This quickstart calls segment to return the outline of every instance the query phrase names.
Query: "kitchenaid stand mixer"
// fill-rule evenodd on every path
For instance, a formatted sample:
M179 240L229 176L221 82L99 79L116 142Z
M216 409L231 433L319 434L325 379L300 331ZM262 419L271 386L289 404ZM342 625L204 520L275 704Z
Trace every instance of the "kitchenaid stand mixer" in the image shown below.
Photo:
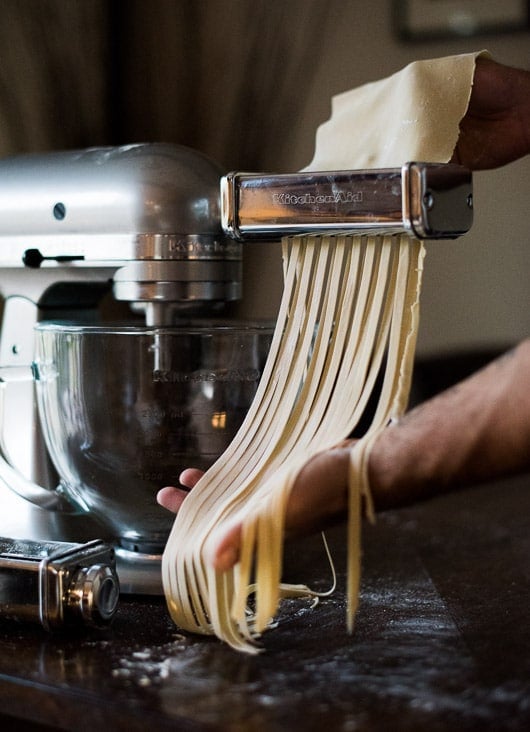
M241 285L241 245L221 232L219 202L219 169L205 157L186 148L158 144L12 157L0 162L0 252L1 292L5 300L0 346L0 364L8 387L5 391L4 443L13 463L34 485L22 486L21 493L47 508L71 509L61 496L49 490L39 490L37 484L54 489L58 479L51 468L36 419L34 388L25 378L17 381L24 368L33 361L35 345L34 325L40 321L67 321L84 324L100 322L99 304L113 290L114 299L131 303L130 325L167 326L180 317L213 316L225 302L239 298ZM13 488L21 484L15 471L8 479Z
M53 399L66 403L60 408L69 413L68 399L78 393L79 381L87 381L91 388L78 399L84 404L96 398L99 343L107 342L116 359L138 358L138 364L128 363L129 375L142 370L149 359L147 384L137 386L153 414L164 410L178 381L189 381L170 359L178 358L179 345L169 346L174 336L171 329L184 323L211 320L241 294L241 239L250 238L277 240L284 235L311 232L411 233L419 238L455 238L469 229L472 220L471 175L459 166L410 163L400 169L271 175L232 174L224 177L216 165L197 152L176 145L150 144L15 157L0 161L0 263L1 293L5 299L0 344L0 379L4 380L3 453L17 469L2 461L2 481L39 506L65 513L72 510L51 469L48 454L56 452L57 433L49 423L55 421ZM150 575L158 571L160 544L129 540L125 534L111 529L111 538L118 541L118 570L124 591L160 591ZM249 356L249 363L233 362L230 373L244 392L249 402L260 368L256 354ZM101 325L100 304L109 296L128 305L126 323L113 332ZM208 369L194 373L202 389L233 378L208 362ZM148 337L147 348L119 350L112 345L120 339L134 341ZM35 413L35 385L45 417L46 450ZM81 486L76 506L91 515L90 497L83 496ZM111 395L99 394L100 411L112 410ZM114 429L128 434L130 412ZM210 416L220 424L227 412L222 410ZM57 392L62 372L71 370L67 380ZM35 358L35 335L43 346ZM113 393L123 387L119 379L109 389ZM113 422L105 428L112 444ZM164 452L157 443L158 460L164 462ZM63 452L68 450L70 434L65 434ZM220 359L233 350L222 345ZM80 455L87 449L85 443L75 446ZM114 481L126 480L118 468ZM75 419L63 431L75 431ZM32 363L34 382L26 376ZM161 397L153 395L159 387L165 389ZM105 350L101 348L101 365L105 364ZM76 498L75 489L65 495Z

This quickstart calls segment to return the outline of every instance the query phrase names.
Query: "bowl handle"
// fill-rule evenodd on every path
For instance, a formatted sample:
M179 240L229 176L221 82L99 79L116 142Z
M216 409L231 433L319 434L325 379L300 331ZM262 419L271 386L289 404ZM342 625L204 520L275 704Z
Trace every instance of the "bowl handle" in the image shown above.
M42 487L24 476L11 462L5 445L4 432L5 423L4 404L4 397L8 384L15 381L33 381L31 366L18 366L8 367L0 367L0 479L7 487L26 500L39 507L51 511L58 511L70 514L78 514L83 511L66 498L60 484L55 490Z

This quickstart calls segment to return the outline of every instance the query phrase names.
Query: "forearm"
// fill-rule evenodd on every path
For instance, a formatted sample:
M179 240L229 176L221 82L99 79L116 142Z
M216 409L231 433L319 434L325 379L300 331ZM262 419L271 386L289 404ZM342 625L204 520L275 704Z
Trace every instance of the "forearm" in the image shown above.
M530 339L511 351L465 381L413 410L396 424L388 427L375 444L369 462L370 483L377 508L385 508L428 497L462 485L471 485L530 468Z

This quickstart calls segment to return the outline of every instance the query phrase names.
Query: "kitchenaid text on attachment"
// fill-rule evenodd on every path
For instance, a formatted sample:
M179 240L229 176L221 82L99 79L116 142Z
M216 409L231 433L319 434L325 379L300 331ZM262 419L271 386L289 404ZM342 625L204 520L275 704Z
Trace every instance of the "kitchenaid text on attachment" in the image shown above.
M301 234L313 232L372 234L394 234L407 232L419 239L436 239L455 238L468 231L472 223L472 173L461 166L450 164L431 164L412 162L399 168L320 172L272 175L263 174L231 173L223 178L221 184L221 212L223 230L238 239L259 238L276 239L287 234Z

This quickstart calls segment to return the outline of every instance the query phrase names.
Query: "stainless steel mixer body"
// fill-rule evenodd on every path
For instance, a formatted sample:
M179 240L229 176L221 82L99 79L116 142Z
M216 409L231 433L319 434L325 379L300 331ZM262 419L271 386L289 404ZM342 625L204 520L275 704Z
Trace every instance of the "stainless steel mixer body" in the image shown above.
M115 300L130 303L132 320L141 318L141 327L163 328L189 316L211 318L225 303L241 297L242 240L246 238L277 240L283 235L316 231L376 233L408 232L421 238L455 238L472 226L471 174L458 166L409 163L400 169L274 175L233 173L223 177L218 166L196 151L167 144L145 144L13 157L0 161L0 263L1 293L5 300L0 345L0 380L17 381L16 373L34 361L35 325L40 321L72 320L81 325L98 325L98 303L111 290ZM2 441L4 452L12 453L26 478L51 485L44 447L35 429L35 402L32 383L9 384L4 422L7 426Z
M19 376L35 359L35 327L40 321L55 323L65 319L81 325L98 325L100 301L111 291L115 300L130 303L130 324L158 328L172 324L176 318L216 315L224 303L241 297L241 244L223 235L220 220L219 179L222 171L205 156L186 148L162 144L151 144L11 157L0 162L0 291L5 300L0 345L1 379L6 382L2 446L16 470L5 464L4 483L41 506L64 509L66 503L54 489L63 476L56 474L38 424L34 383ZM147 509L135 533L130 510L117 527L116 506L112 504L113 535L127 534L128 542L143 553L160 551L170 526L170 517L155 504L155 478L150 501L139 497L138 481L131 481L129 501ZM78 502L91 513L94 485L89 485L89 495ZM230 436L226 429L215 447L211 445L210 463L215 449L220 451ZM164 354L157 350L153 369L164 370ZM36 390L49 393L53 381L41 380ZM86 337L95 349L94 360L105 357L90 335ZM80 446L72 449L72 460L80 461ZM100 396L102 414L108 410L108 400ZM170 390L170 384L157 385L158 392ZM116 370L132 367L128 364L114 364ZM109 526L101 526L102 535L109 536ZM86 453L95 449L95 444L83 446ZM68 436L74 444L79 431ZM132 467L122 480L131 480ZM152 403L152 411L161 407Z

